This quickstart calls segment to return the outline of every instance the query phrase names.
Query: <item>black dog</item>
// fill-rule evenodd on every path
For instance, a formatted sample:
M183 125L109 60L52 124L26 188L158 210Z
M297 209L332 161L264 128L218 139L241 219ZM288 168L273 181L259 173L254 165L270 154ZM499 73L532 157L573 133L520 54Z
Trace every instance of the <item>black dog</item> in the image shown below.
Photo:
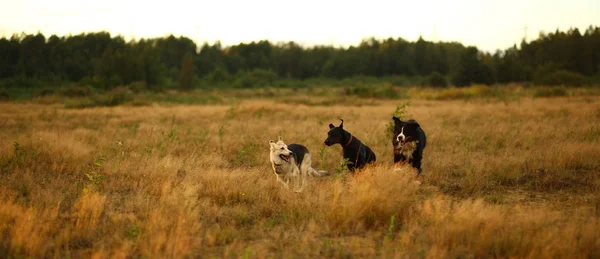
M362 143L358 138L354 137L348 132L343 129L343 124L343 120L339 119L342 121L340 125L336 128L333 124L329 124L329 130L327 139L323 142L328 146L330 146L339 143L343 148L343 157L352 163L347 164L348 169L353 173L355 169L359 169L363 167L368 163L375 162L376 156L374 152L367 146Z
M414 120L402 121L398 118L394 116L393 119L395 123L394 128L394 133L392 141L394 149L394 163L403 162L407 162L417 169L418 173L417 175L420 175L422 171L421 166L421 162L423 154L423 151L426 145L426 137L425 133L421 128L418 122Z

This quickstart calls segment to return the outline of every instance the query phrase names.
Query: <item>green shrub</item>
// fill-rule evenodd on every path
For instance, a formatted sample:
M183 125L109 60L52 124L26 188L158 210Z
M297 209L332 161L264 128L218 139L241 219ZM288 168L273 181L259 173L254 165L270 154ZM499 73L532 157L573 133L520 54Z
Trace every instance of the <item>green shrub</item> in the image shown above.
M576 86L576 87L584 85L587 81L586 77L581 74L574 72L563 70L553 71L555 72L545 73L537 73L534 79L534 84L538 85L551 86Z
M307 88L309 85L305 82L301 80L295 79L285 79L281 80L278 80L274 85L280 88Z
M99 89L105 89L107 84L106 80L103 79L105 78L97 77L91 77L85 76L87 77L84 77L77 82L77 84L82 85L90 86Z
M137 81L127 85L127 89L131 90L134 93L141 93L147 91L148 89L147 85L145 81Z
M441 74L437 72L433 72L426 78L424 84L428 86L437 87L447 87L448 85L448 83L444 75Z
M90 96L94 92L92 87L88 86L68 86L61 89L60 89L59 93L61 96L70 97L83 97Z
M4 90L0 90L0 101L6 101L10 100L10 96L8 92Z
M78 98L76 99L69 99L65 101L64 107L68 109L79 109L91 107L95 107L96 105L94 101L90 98Z
M270 70L260 69L256 69L246 73L242 73L238 78L232 85L236 88L255 88L259 87L272 86L277 78L277 74Z
M217 66L215 69L203 77L203 80L213 84L217 84L227 82L230 80L231 76L227 70L220 66Z
M567 90L565 88L561 87L552 87L550 88L542 88L536 89L534 93L534 97L556 97L567 96L568 94Z
M344 94L347 96L356 96L364 98L377 98L392 99L400 97L400 93L399 89L391 85L385 86L362 86L348 87L344 88Z
M393 99L401 97L401 93L399 89L400 88L395 87L391 85L387 85L389 86L382 87L376 92L376 96L374 97L383 98L388 98Z
M356 75L356 76L349 77L341 79L340 82L342 85L359 86L372 85L382 82L378 78L371 76Z
M410 85L410 83L409 81L406 77L402 76L391 76L393 77L388 77L386 81L393 85L394 86L406 86Z
M368 87L364 86L359 86L361 87L346 87L344 90L344 94L348 96L353 96L353 95L361 97L371 97L375 91L373 88Z
M130 101L134 98L132 91L124 87L117 87L108 92L106 102L100 104L103 104L97 106L115 106L123 104Z
M92 107L111 106L115 106L124 104L133 100L134 96L132 91L125 87L119 86L104 94L98 94L94 96L86 98L79 98L67 100L65 104L65 108L87 108Z
M36 96L41 97L53 95L57 92L53 89L49 88L44 88L40 90L36 95Z
M0 81L0 87L13 88L11 87L20 88L35 88L40 87L44 85L42 81L37 79L31 78L27 78L23 76L17 76L9 78L1 80Z

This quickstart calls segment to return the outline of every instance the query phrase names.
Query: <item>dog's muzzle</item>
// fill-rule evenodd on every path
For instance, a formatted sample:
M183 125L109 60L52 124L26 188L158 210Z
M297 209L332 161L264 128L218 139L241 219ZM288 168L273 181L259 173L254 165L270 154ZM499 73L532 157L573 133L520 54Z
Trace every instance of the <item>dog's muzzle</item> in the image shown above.
M288 155L280 154L279 157L286 162L289 162L290 158L290 156L293 154L291 153Z

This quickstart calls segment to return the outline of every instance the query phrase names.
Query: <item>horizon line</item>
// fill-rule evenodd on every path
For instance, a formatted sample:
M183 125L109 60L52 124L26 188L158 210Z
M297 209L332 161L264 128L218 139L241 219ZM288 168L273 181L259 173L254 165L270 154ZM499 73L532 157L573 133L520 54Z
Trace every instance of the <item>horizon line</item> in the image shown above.
M332 43L336 40L327 40L331 43L311 43L306 40L276 40L265 38L261 39L245 40L238 41L233 44L223 44L222 40L215 40L212 42L205 40L201 41L184 33L166 33L160 36L139 37L134 34L127 35L122 33L115 33L107 30L87 31L83 31L75 33L71 32L66 34L52 33L48 34L43 32L39 29L35 32L28 32L24 30L20 32L14 32L10 33L6 28L0 28L0 39L10 39L16 35L31 35L42 34L47 39L53 36L62 37L71 37L79 35L83 35L99 33L108 33L111 38L116 37L121 37L128 42L133 41L138 42L142 40L148 40L166 38L171 36L179 38L184 37L194 42L198 49L204 45L215 45L218 43L224 48L232 47L242 44L248 44L264 41L276 44L281 44L294 43L302 47L326 47L341 48L358 47L362 43L368 40L373 39L380 41L384 41L390 39L396 40L401 39L411 43L417 42L419 37L427 42L440 43L457 43L467 47L476 47L479 51L484 52L492 53L505 50L516 46L517 48L523 42L531 42L537 40L541 34L545 34L557 32L567 32L574 29L579 30L578 26L570 26L567 30L562 30L558 27L552 31L548 31L540 30L535 38L530 37L529 35L525 38L521 38L520 42L515 42L503 49L485 50L474 44L466 44L458 40L440 40L439 37L430 36L438 40L429 40L422 34L415 40L410 40L401 36L396 36L380 37L371 35L361 37L359 41L354 43ZM590 24L585 30L590 27L595 28L600 28L600 26Z

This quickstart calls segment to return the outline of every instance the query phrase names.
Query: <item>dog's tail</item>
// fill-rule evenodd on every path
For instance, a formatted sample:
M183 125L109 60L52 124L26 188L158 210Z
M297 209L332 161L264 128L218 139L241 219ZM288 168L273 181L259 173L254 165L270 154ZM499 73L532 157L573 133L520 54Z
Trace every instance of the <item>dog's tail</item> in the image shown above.
M308 171L311 176L316 177L330 176L329 172L325 171L318 171L315 169L311 167Z

